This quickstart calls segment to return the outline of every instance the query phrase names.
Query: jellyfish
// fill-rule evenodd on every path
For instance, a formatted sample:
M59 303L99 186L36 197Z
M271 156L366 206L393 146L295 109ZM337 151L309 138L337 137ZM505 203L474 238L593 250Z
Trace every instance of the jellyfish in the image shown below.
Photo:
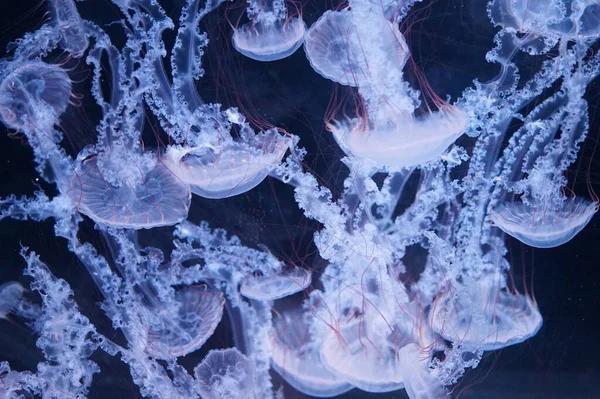
M21 299L24 289L22 285L17 282L8 282L0 285L0 319L5 319L9 314L13 312L18 303Z
M59 117L67 108L71 94L71 81L67 73L58 66L37 61L32 61L17 67L5 76L0 85L0 117L5 125L13 129L30 133L34 128L41 131L50 128L57 122ZM6 69L11 65L4 65Z
M438 112L432 113L423 118L417 118L408 113L399 112L397 118L369 127L364 126L362 122L356 119L348 122L330 123L328 127L337 142L346 153L360 159L367 160L395 169L411 167L440 159L442 155L455 140L461 135L467 125L467 118L464 112L454 106L448 106Z
M387 392L402 389L404 385L402 373L397 364L397 346L385 326L374 327L374 323L363 321L357 319L340 327L339 331L332 331L324 338L320 351L321 360L328 370L344 379L353 386L368 392Z
M148 343L145 348L147 353L152 356L161 359L172 357L184 356L200 348L213 333L223 314L224 299L221 292L211 292L201 287L188 287L176 292L174 298L176 312L172 314L172 307L157 309L158 313L153 313L152 305L148 309L148 319L157 322L149 324Z
M268 131L245 141L232 141L223 143L219 148L213 148L209 146L197 147L170 147L166 155L166 164L169 168L182 182L189 184L192 192L202 197L216 199L225 198L241 194L250 190L260 184L274 167L278 165L285 154L291 143L290 139L280 136L276 131Z
M299 309L293 309L281 313L273 322L273 331L270 335L271 349L271 363L274 369L292 386L299 391L307 395L317 397L331 397L343 394L353 388L345 379L325 368L319 357L319 344L311 336L307 322L306 315Z
M490 351L499 349L522 342L535 335L542 325L542 318L536 305L530 297L500 289L500 277L494 274L484 277L477 281L467 285L449 285L441 290L431 306L429 318L433 330L449 341L465 347Z
M174 174L163 164L156 160L145 167L133 162L122 169L124 165L118 165L104 159L99 155L81 159L77 164L68 194L77 206L78 210L100 224L114 227L138 229L172 225L186 219L191 199L189 187ZM107 179L99 165L100 159L103 163L102 168L115 171L119 179L114 182Z
M184 182L169 169L156 154L142 148L140 135L143 128L144 113L142 104L143 88L139 88L139 81L131 78L134 68L132 54L127 51L121 56L113 45L98 41L87 59L95 68L93 93L103 112L103 119L98 129L99 133L97 144L82 149L75 163L73 176L70 181L67 193L80 212L86 215L99 224L120 228L142 229L176 224L186 218L190 206L191 196L188 184ZM107 102L100 90L100 60L104 53L107 58L111 74L112 88Z
M403 36L397 26L386 20L382 10L364 9L360 2L349 10L328 12L310 28L305 45L306 53L314 69L323 76L345 85L356 85L365 103L367 115L357 119L330 122L326 125L344 152L351 157L394 169L414 166L439 159L446 149L461 135L467 126L467 116L461 109L447 104L440 105L440 112L431 112L421 117L414 116L415 106L411 91L402 79L402 71L409 57L409 51ZM365 28L365 20L372 28Z
M303 43L306 31L306 25L300 17L289 18L287 14L287 10L283 0L248 0L247 12L250 22L236 29L232 37L232 42L235 49L242 54L252 59L265 62L279 60L287 57L294 53Z
M404 387L407 392L410 399L437 399L450 398L450 395L439 380L428 366L428 361L430 357L427 352L422 350L416 343L410 343L400 349L398 353L399 365L402 371L404 378Z
M349 10L345 9L338 11L326 11L310 28L307 33L304 48L308 59L313 69L322 76L343 85L356 86L367 84L369 77L369 61L362 50L361 39L357 32ZM409 56L408 46L403 36L392 23L386 21L388 29L383 29L382 45L384 50L388 53L396 68L402 70Z
M80 58L89 46L88 35L88 30L85 26L77 10L73 0L50 0L48 2L53 24L60 35L60 40L59 44L62 49L70 53L72 57Z
M541 203L535 204L538 206L527 205L521 202L511 202L503 203L495 208L490 214L490 218L498 228L527 245L538 248L550 248L559 246L569 241L585 227L597 211L597 204L579 197L564 199L563 205L559 208Z
M255 382L254 379L254 363L249 359L236 348L229 348L224 350L211 350L199 365L195 367L194 372L197 382L199 391L203 398L212 399L221 399L234 398L245 399L251 397Z
M254 275L247 276L242 282L240 289L240 293L247 298L263 301L270 301L282 298L303 290L307 288L311 282L311 274L308 270L296 267L276 273L258 276Z

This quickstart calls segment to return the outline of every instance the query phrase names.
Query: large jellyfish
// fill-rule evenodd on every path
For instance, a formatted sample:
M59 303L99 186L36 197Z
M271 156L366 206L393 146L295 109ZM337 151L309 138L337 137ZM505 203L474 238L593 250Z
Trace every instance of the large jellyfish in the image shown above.
M289 17L284 0L248 0L247 12L250 22L236 29L233 34L232 39L233 45L241 54L258 61L273 61L287 57L295 52L303 43L306 30L306 25L300 17Z
M322 75L342 84L359 86L359 92L364 99L367 116L339 122L333 121L328 126L341 148L352 157L373 162L377 165L395 169L413 166L438 159L443 153L463 132L467 124L467 115L455 106L443 105L439 111L417 118L414 113L415 107L412 91L402 79L402 71L409 56L408 47L397 26L388 22L380 9L364 7L358 2L350 10L328 12L310 28L305 46L307 55L314 69Z

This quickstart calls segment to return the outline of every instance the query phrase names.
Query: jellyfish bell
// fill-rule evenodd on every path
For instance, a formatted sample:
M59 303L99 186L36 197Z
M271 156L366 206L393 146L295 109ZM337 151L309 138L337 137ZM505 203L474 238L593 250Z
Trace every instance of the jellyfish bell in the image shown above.
M560 206L536 200L535 204L529 205L522 202L508 202L495 207L490 213L490 218L498 228L527 245L538 248L550 248L559 246L569 241L587 225L598 209L598 204L579 197L564 199Z
M154 322L149 325L146 351L149 355L159 359L168 359L174 357L184 356L195 351L201 347L213 333L218 324L222 319L224 303L225 301L221 292L212 292L202 287L192 286L179 291L175 294L174 303L175 308L165 307L158 309L148 309L151 313L146 316Z
M389 337L388 331L385 327L373 328L372 324L357 319L340 327L339 331L331 331L324 339L320 349L320 359L329 372L338 375L352 385L364 391L376 393L387 392L402 389L404 385L401 371L397 366L397 346Z
M128 161L123 159L119 162L102 155L94 155L78 160L73 176L67 193L80 212L86 215L99 224L119 228L146 229L161 226L175 225L187 217L191 199L189 186L172 173L164 164L154 160L145 165L137 164L133 158Z
M428 362L430 355L415 343L410 343L399 350L399 366L402 370L404 376L405 388L410 399L442 399L451 397L438 378L431 371L428 366Z
M396 118L371 127L357 119L339 123L329 123L327 127L332 133L335 139L345 153L354 157L367 160L395 169L418 165L439 159L449 146L459 137L467 127L468 119L466 114L457 107L449 106L419 119L410 114L401 112Z
M5 319L10 313L14 311L18 303L21 299L24 291L25 291L24 287L20 283L13 281L0 285L0 319Z
M316 397L331 397L340 395L354 388L340 376L329 371L322 363L319 357L319 346L311 336L305 316L301 310L296 308L289 311L281 312L273 321L273 331L270 335L271 351L271 363L276 372L293 387L304 394Z
M304 48L308 59L313 69L322 76L343 85L354 86L359 86L369 83L369 73L368 62L362 49L361 40L352 21L351 13L348 9L337 11L327 11L311 26L306 35ZM409 56L409 51L405 39L394 24L386 21L390 29L383 29L382 48L398 69L402 70Z
M236 348L230 348L223 350L211 350L199 365L194 369L194 373L198 386L198 390L204 399L217 399L236 398L243 399L250 398L254 389L255 383L254 377L255 373L255 368L253 362L249 359Z
M442 289L431 306L429 321L433 330L445 339L468 348L480 349L486 351L492 351L523 342L536 334L542 325L542 318L536 305L529 297L501 289L500 277L493 273L471 284L458 286L449 283L448 289Z
M306 31L306 26L301 18L289 18L284 21L266 21L250 22L236 29L232 37L232 42L234 47L237 51L245 56L255 60L265 62L279 60L287 57L294 53L303 43Z
M277 273L262 275L248 275L242 282L240 288L240 293L247 298L263 301L272 301L278 299L283 298L306 289L311 284L311 274L309 270L303 269L298 267L294 267Z
M189 148L172 146L167 152L164 161L177 177L190 186L193 193L205 198L220 199L242 194L252 189L262 182L269 173L282 159L291 144L291 140L274 132L268 132L255 136L256 142L236 142L232 141L221 145L217 148L208 146Z
M58 121L59 116L65 111L69 103L71 92L71 82L67 73L58 66L37 61L32 61L16 68L6 75L0 84L0 117L5 125L15 130L30 129L32 125L41 128L51 126Z

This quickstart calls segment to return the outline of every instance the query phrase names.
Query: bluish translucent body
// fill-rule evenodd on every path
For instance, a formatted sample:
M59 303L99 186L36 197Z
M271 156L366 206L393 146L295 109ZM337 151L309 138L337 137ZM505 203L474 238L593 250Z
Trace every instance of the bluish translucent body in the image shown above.
M26 244L28 237L18 237L32 292L13 282L0 285L0 322L16 319L32 330L44 360L31 370L13 371L7 362L0 362L0 397L6 391L10 397L83 398L90 393L100 351L124 363L141 396L151 398L282 398L272 377L276 373L298 392L317 397L332 397L354 389L377 393L405 390L410 398L447 398L466 370L477 367L484 353L526 341L543 328L542 314L530 292L521 293L510 278L507 234L535 248L555 247L575 238L599 208L593 191L567 198L574 163L590 129L586 93L600 72L598 3L591 0L490 0L488 32L495 26L493 46L485 56L495 77L485 83L475 79L456 100L434 91L421 76L413 45L404 38L415 2L352 0L315 16L309 30L300 16L290 16L284 0L249 0L245 11L250 22L221 37L203 32L207 15L230 16L224 0L186 0L176 23L156 0L111 0L119 19L110 23L84 20L72 0L49 0L50 20L11 45L7 58L0 62L0 117L5 126L27 140L45 187L29 198L17 193L0 200L0 219L52 221L58 242L74 254L67 266L83 268L97 289L106 323L98 328L85 315L92 304L60 278ZM240 54L263 62L286 58L304 44L311 81L323 77L346 87L339 106L333 100L316 127L295 114L300 131L286 132L275 118L263 121L278 105L246 115L235 94L227 107L208 101L200 94L210 92L204 69L230 62L206 62L205 47L228 46L232 45ZM233 342L209 351L204 360L182 366L199 352L226 319ZM62 122L77 110L88 125L75 132ZM326 147L303 145L330 133ZM256 76L281 76L264 63ZM70 98L88 98L91 106L76 108ZM328 174L341 161L343 172L329 180ZM241 239L211 224L236 229ZM211 77L232 72L225 68L211 71ZM120 37L108 35L108 29L122 29ZM285 223L272 222L278 214Z

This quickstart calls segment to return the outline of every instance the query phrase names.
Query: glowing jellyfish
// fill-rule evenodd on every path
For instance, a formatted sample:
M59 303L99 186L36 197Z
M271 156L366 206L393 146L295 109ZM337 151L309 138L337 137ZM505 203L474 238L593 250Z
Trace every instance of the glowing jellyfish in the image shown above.
M399 168L413 166L436 160L441 157L444 152L463 132L468 122L466 114L458 108L449 106L439 112L431 113L422 118L418 118L407 112L398 112L397 118L370 127L357 120L329 124L328 127L341 148L348 154L358 158L370 160L378 164L394 168Z
M554 0L547 1L541 0L495 0L490 3L490 15L493 21L502 25L525 33L534 32L551 36L558 36L578 40L598 37L600 33L600 6L596 0L576 0L572 1Z
M172 225L182 221L186 218L190 204L191 196L188 186L177 177L162 163L156 162L153 168L146 172L138 165L116 165L109 162L103 164L101 169L98 160L98 155L79 161L68 194L75 203L79 211L92 219L97 223L113 227L138 229ZM117 175L117 182L112 182L105 178L104 170Z
M248 15L251 21L235 30L231 40L237 51L250 58L259 61L272 61L282 59L292 54L302 45L306 31L306 26L301 18L288 18L284 2L280 0L252 0L248 8Z
M291 142L288 139L274 133L257 135L255 143L237 142L229 142L216 149L209 147L200 147L192 148L172 147L167 151L166 162L179 179L189 185L193 193L206 198L221 199L241 194L250 190L260 184L274 167L280 163Z
M331 331L324 340L320 349L321 360L327 369L331 372L338 375L352 385L367 392L387 392L402 389L404 385L402 373L397 364L397 355L398 343L394 342L388 329L382 325L377 327L365 320L356 320L343 326L337 331Z
M547 206L542 205L535 207L519 202L504 203L497 207L490 213L490 217L497 227L509 235L530 246L540 248L549 248L559 246L569 241L585 227L597 210L597 204L578 197L564 200L561 208L557 209L553 205Z
M430 315L430 322L434 331L455 344L461 344L466 347L492 351L522 342L535 335L542 325L542 318L536 305L529 297L522 295L500 290L500 284L494 276L488 276L468 286L452 287L442 290L432 305Z
M176 293L174 300L177 304L176 311L171 314L171 308L163 308L156 314L148 315L149 320L158 319L156 323L150 323L148 335L148 343L145 351L150 355L160 359L184 356L200 348L213 333L223 314L224 299L222 293L212 292L200 287L188 287Z
M430 357L427 352L422 350L417 344L410 343L399 350L398 356L399 360L399 367L401 368L404 379L405 388L410 399L437 399L450 398L450 395L436 376L432 374L428 366L428 362Z
M308 60L315 71L324 77L340 84L352 86L360 86L368 82L369 77L368 62L362 49L363 44L357 33L349 9L339 11L327 11L311 27L307 33L304 47ZM389 29L384 30L383 41L383 50L387 52L397 68L401 71L409 57L409 51L404 38L393 24L389 23Z
M52 16L52 22L59 33L61 38L60 43L61 48L68 52L74 57L81 57L89 46L88 33L77 10L73 0L50 0L48 3L50 12Z
M304 394L316 397L330 397L340 395L354 388L342 378L326 369L319 357L319 345L313 340L301 309L294 309L280 314L273 322L273 332L270 336L272 353L271 358L273 368L293 387Z
M304 269L297 267L292 268L281 271L283 272L264 275L251 275L246 277L242 282L240 288L240 293L247 298L263 301L270 301L282 298L304 290L311 284L311 274L309 270Z
M24 289L22 285L17 282L8 282L0 285L0 319L5 318L14 310L18 303L21 299Z
M67 108L71 93L71 82L66 72L58 66L35 61L25 64L15 69L6 76L0 85L0 116L6 126L18 130L31 128L32 124L38 128L47 128L57 122L59 117Z
M223 350L211 350L199 365L193 370L198 384L198 389L204 399L225 399L234 398L245 399L251 397L255 383L254 378L255 370L253 362L249 359L236 348L230 348Z

